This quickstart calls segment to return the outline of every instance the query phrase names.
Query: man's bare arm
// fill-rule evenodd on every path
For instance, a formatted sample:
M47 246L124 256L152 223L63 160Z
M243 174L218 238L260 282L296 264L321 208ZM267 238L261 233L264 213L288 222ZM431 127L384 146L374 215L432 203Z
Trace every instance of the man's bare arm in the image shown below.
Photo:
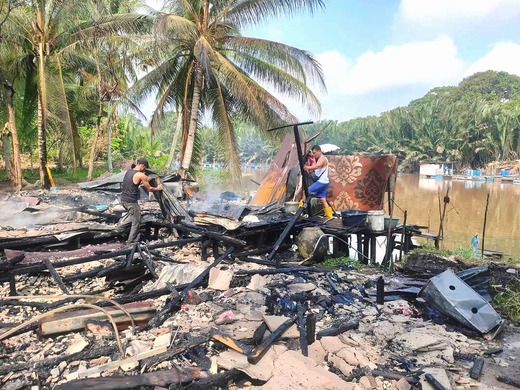
M136 181L139 182L139 180L141 184L147 191L151 192L155 192L163 190L163 186L161 183L156 187L152 187L149 182L147 177L144 173L140 172L134 175L134 184Z

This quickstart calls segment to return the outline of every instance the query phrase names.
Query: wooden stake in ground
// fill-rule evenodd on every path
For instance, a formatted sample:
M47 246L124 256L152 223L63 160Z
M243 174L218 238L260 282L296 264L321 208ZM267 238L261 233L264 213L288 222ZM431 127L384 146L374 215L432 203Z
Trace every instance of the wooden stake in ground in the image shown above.
M488 192L486 200L486 204L484 218L483 228L482 239L481 254L481 258L485 257L484 256L484 250L485 234L487 218L489 201L490 194Z
M440 216L439 234L438 232L439 241L438 239L435 243L435 245L436 249L440 249L437 247L439 247L438 242L443 239L443 233L444 225L443 227L446 211L447 206L450 201L449 192L449 186L446 191L446 194L443 199L443 203L444 203L441 215Z

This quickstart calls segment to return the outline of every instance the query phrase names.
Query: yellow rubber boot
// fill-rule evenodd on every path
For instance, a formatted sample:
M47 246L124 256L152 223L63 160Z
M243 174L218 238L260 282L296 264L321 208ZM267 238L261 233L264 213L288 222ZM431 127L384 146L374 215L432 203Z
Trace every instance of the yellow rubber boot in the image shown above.
M327 207L323 209L323 210L325 217L329 217L327 218L333 217L333 212L331 207Z

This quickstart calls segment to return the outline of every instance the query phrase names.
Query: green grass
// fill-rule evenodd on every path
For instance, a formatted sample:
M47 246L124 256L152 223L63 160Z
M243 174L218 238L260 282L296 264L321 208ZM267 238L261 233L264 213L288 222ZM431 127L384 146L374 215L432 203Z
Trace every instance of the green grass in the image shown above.
M501 289L494 289L493 294L493 303L496 308L505 316L509 319L516 322L520 322L520 278L515 278L509 282L505 288Z
M326 268L330 268L332 269L342 267L350 268L355 269L359 269L363 267L363 266L358 260L347 257L339 257L337 258L328 258L323 262L323 266Z

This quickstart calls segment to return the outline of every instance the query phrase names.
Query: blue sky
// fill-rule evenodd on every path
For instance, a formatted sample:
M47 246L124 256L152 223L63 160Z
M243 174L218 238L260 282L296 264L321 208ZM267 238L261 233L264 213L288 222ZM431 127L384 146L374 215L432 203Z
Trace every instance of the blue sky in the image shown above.
M278 41L311 52L322 66L327 86L326 95L313 88L322 103L322 113L318 116L312 116L299 105L280 96L281 100L302 120L329 119L343 121L361 116L376 115L400 106L406 106L410 101L421 97L432 88L439 86L456 85L464 78L476 72L490 69L520 75L520 0L324 0L325 8L317 11L312 15L308 13L285 18L275 19L249 30L243 31L243 35Z
M331 119L341 121L368 115L376 115L399 106L405 106L412 100L421 97L435 86L457 85L463 78L476 72L491 69L520 75L520 0L325 0L326 6L313 15L309 14L276 20L244 33L285 43L312 52L322 66L327 84L327 94L317 93L323 106L320 117L312 117L296 104L284 100L301 120Z

